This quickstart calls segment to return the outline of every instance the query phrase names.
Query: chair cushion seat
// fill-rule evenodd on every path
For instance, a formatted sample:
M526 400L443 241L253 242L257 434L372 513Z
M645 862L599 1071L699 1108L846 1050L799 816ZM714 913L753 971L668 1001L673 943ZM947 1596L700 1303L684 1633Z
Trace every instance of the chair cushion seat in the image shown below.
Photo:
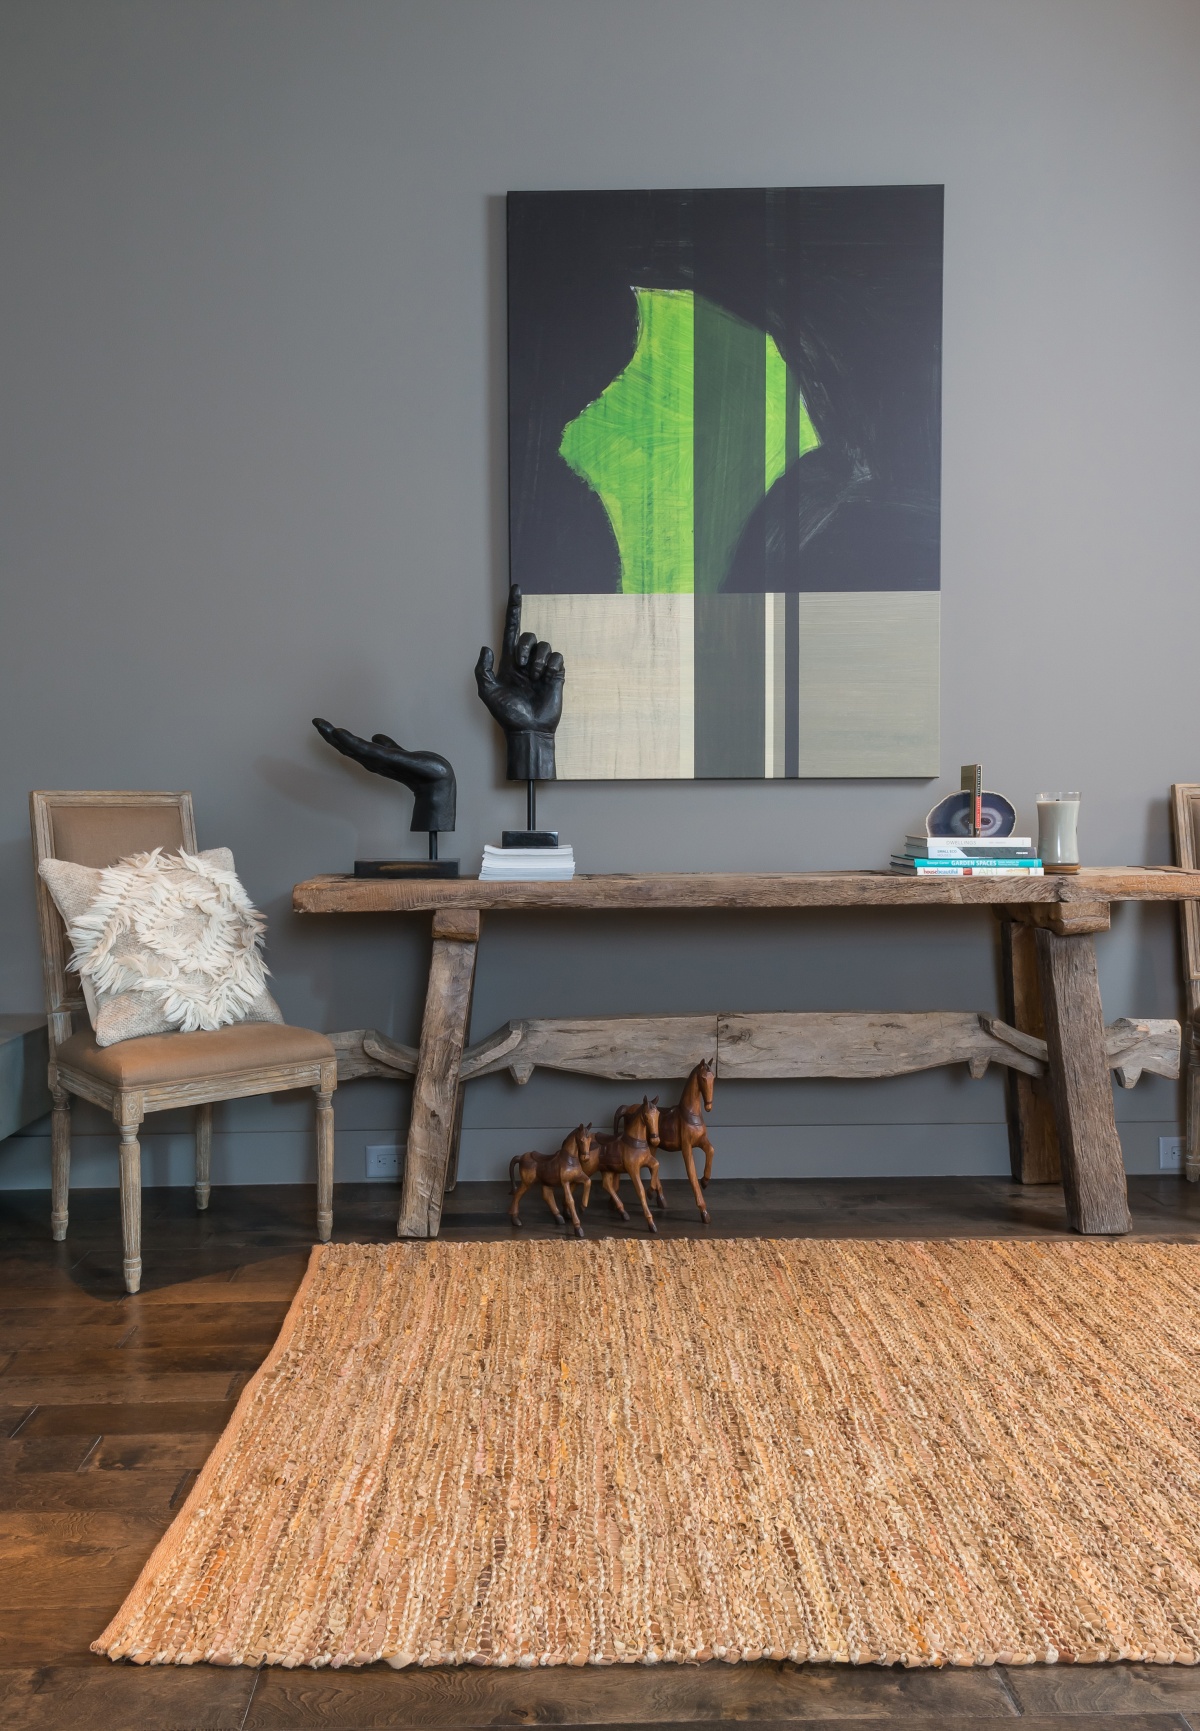
M149 1035L129 1039L104 1048L98 1047L91 1029L74 1033L58 1047L58 1059L63 1065L84 1070L111 1086L130 1087L238 1075L261 1067L315 1062L335 1058L335 1048L321 1033L282 1024L256 1022L235 1024L211 1031Z

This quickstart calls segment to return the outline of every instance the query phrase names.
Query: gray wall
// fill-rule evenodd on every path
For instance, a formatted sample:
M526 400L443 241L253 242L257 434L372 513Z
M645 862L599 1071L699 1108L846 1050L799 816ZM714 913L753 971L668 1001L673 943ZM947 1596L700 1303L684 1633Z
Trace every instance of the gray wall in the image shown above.
M7 0L0 12L2 731L3 1010L41 1001L24 800L29 787L191 787L203 843L232 845L248 888L269 914L277 994L291 1020L415 1036L427 939L421 922L297 920L288 909L292 881L407 842L408 799L337 760L308 727L314 712L445 751L457 766L463 867L520 812L470 674L479 643L494 636L506 577L502 197L507 188L945 182L946 190L942 782L557 786L542 804L588 871L876 865L970 757L1031 816L1039 785L1082 787L1086 857L1095 864L1168 858L1167 785L1200 777L1193 676L1200 623L1197 339L1200 7L1171 0L193 0ZM705 1007L995 1007L997 983L989 917L494 919L484 935L475 1035L513 1015ZM944 1072L886 1084L726 1085L716 1107L723 1170L751 1173L986 1172L1006 1168L1001 1086ZM494 1176L506 1155L615 1104L620 1088L538 1076L523 1090L493 1078L468 1095L463 1173ZM1179 983L1172 916L1129 909L1099 946L1108 1013L1178 1014ZM302 1102L230 1106L219 1113L217 1177L294 1179L311 1170ZM339 1177L361 1177L364 1143L396 1141L408 1104L399 1088L359 1083L338 1097ZM1118 1102L1130 1166L1157 1164L1157 1135L1178 1129L1178 1090L1155 1080ZM0 1185L45 1184L47 1143L35 1132L0 1147ZM112 1139L80 1112L77 1181L112 1181ZM186 1181L186 1139L169 1125L148 1141L147 1179Z

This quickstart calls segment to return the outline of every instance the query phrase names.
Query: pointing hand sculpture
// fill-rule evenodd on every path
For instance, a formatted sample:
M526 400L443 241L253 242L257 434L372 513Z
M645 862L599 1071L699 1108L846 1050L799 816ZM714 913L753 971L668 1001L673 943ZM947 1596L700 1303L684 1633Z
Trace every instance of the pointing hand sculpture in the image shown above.
M367 740L320 718L314 718L313 724L322 737L340 753L355 760L371 772L400 782L414 793L415 799L410 829L414 831L452 831L456 826L456 779L449 761L435 752L409 752L384 733L377 733Z
M547 780L556 778L554 736L561 717L565 674L563 657L530 632L520 633L522 597L518 584L510 587L499 667L496 671L491 648L482 647L475 671L479 694L505 735L507 747L507 779L527 781Z

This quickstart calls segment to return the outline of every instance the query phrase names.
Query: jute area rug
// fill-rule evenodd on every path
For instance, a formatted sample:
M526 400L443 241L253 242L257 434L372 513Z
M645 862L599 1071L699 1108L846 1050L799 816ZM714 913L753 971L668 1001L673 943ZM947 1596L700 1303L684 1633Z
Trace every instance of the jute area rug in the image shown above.
M513 1665L756 1658L942 1665L1131 1659L1195 1663L1200 1652L1200 1246L1162 1244L603 1239L590 1241L318 1247L281 1333L178 1517L94 1650L143 1663Z

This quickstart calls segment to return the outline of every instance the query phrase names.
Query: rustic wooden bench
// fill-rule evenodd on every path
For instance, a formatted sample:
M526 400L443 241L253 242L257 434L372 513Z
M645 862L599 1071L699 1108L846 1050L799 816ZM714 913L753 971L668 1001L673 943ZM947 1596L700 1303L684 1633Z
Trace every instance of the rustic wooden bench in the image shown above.
M486 883L475 880L397 881L324 876L294 886L293 905L300 914L433 913L433 943L420 1047L404 1047L369 1029L330 1035L339 1051L339 1078L410 1075L415 1079L398 1235L423 1238L438 1234L443 1192L454 1180L465 1083L504 1068L524 1082L538 1065L623 1080L684 1076L700 1057L716 1055L720 1078L889 1076L962 1061L978 1077L994 1062L1006 1069L1013 1175L1025 1184L1063 1181L1070 1224L1080 1233L1119 1234L1131 1229L1109 1074L1131 1087L1143 1071L1179 1076L1180 1025L1173 1021L1124 1019L1104 1028L1093 937L1109 928L1113 902L1200 900L1200 873L1171 868L1097 868L1070 877L918 879L878 872L584 876L557 883ZM1000 918L1005 1017L957 1012L750 1014L512 1021L473 1047L465 1047L483 913L556 909L574 911L898 909L987 906Z

